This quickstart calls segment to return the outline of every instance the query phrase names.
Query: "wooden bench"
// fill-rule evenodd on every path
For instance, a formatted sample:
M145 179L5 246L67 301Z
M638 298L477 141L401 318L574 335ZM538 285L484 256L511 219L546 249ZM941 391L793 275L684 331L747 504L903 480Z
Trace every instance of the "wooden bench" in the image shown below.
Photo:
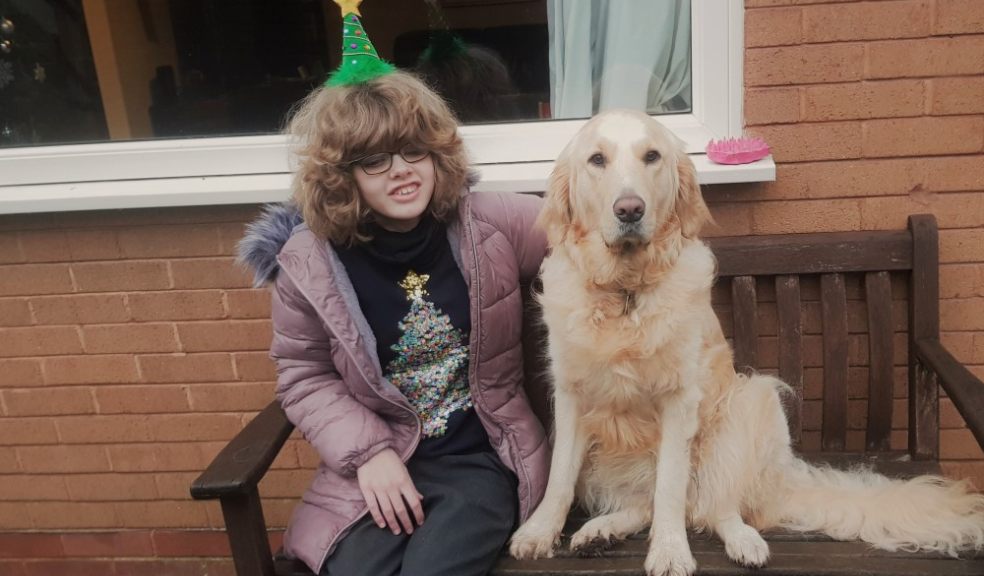
M732 338L737 368L776 372L799 393L787 407L791 430L805 457L845 466L866 462L895 477L939 472L940 385L962 416L978 442L984 447L984 384L951 356L939 341L938 234L932 215L911 216L908 230L718 238L708 240L719 260L719 277L714 296L727 334ZM274 401L235 437L190 488L194 499L220 499L238 576L277 576L311 574L300 562L271 554L257 485L293 429ZM772 555L768 567L755 573L810 575L984 575L984 553L956 559L932 554L894 553L875 550L860 542L837 542L819 534L768 533ZM598 558L576 558L561 548L555 558L521 562L504 556L492 574L504 576L582 574L641 575L646 546L645 533L634 536ZM536 306L528 302L525 338L527 388L537 414L549 425L549 384L543 377L543 330L536 320ZM701 574L739 574L748 572L729 562L718 539L694 533L691 543ZM564 533L568 534L584 520L574 511ZM893 422L907 422L907 436L899 432L893 442ZM907 415L896 409L896 399L907 406Z

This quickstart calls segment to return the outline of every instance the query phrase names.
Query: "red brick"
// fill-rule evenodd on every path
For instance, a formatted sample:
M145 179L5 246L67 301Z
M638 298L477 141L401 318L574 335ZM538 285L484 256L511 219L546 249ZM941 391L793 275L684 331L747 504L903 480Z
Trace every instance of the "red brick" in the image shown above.
M150 226L121 229L118 233L121 250L125 258L158 258L208 256L219 255L219 235L214 226L206 225L171 225L167 226Z
M257 289L255 290L236 290L226 292L226 301L230 318L255 319L269 319L271 316L271 295L269 291L264 289Z
M72 260L76 261L97 260L113 260L121 258L121 255L116 230L95 230L77 229L67 231L68 247Z
M222 557L231 555L227 535L224 531L206 530L186 530L182 531L162 530L154 530L153 539L157 556L165 557Z
M156 385L124 386L100 386L94 390L99 413L108 414L170 413L175 412L186 412L189 408L187 393L183 386Z
M128 295L128 301L134 319L140 321L167 320L191 320L216 319L226 317L222 292L217 290L205 291L180 291L135 293Z
M235 436L242 428L240 416L234 414L183 414L153 415L146 418L150 436L156 441L177 442L221 440L228 440Z
M944 265L940 267L940 298L955 298L984 297L984 264L980 263L966 264Z
M20 467L15 449L11 447L0 447L0 474L10 474L20 472Z
M0 560L0 576L28 576L27 570L24 562L12 560Z
M145 382L170 383L201 382L214 382L231 381L236 378L230 354L214 353L199 354L147 355L138 357L138 362Z
M114 471L129 472L192 471L200 473L224 446L225 442L202 442L151 444L134 444L109 446L107 450Z
M130 528L191 528L204 527L209 524L204 505L190 500L172 501L125 502L115 503L116 511L123 527Z
M935 0L936 14L932 33L938 35L984 33L984 11L981 7L980 0Z
M971 482L972 486L979 490L984 486L984 461L940 461L943 474L948 477L956 479L965 479Z
M30 262L67 262L71 260L68 239L64 230L37 230L35 231L23 231L19 233L25 259Z
M0 267L0 296L51 294L70 293L74 291L73 284L68 265L62 264L26 264L22 265L8 265Z
M130 474L108 473L102 474L68 475L64 477L64 482L73 501L118 501L153 500L159 497L153 475L149 474Z
M298 459L297 450L294 445L299 442L307 445L307 441L297 440L300 436L299 432L292 434L295 439L290 440L284 445L271 465L271 469L295 469L301 467Z
M778 165L776 182L766 183L755 197L756 201L779 199L800 199L891 195L923 186L925 167L918 163L907 160L888 159L884 160L857 160L784 164Z
M857 2L862 0L744 0L745 8L795 5L822 4L842 3Z
M179 346L173 324L147 324L124 324L89 326L83 326L83 335L86 352L93 354L166 352L179 352Z
M259 383L212 384L202 384L191 386L189 390L191 406L193 410L201 412L220 412L261 410L274 399L274 382L261 382Z
M126 261L120 262L78 263L72 265L72 272L81 292L108 292L150 290L159 290L169 288L171 283L166 262L142 261Z
M238 321L183 323L177 323L179 339L184 350L188 352L211 351L237 351L268 350L272 337L272 330L270 320L242 320Z
M0 300L0 327L5 327L28 326L34 323L28 303L26 299L20 298L14 299L4 298Z
M802 41L802 8L776 8L774 9L751 9L745 10L745 48L798 44Z
M220 253L226 255L235 255L238 242L241 240L245 233L245 228L246 224L243 222L224 224L216 225L220 235Z
M831 82L843 82L859 80L863 77L865 45L861 44L833 44L831 45L783 47L779 48L751 48L745 50L745 87L754 86L804 84Z
M80 324L126 322L130 319L130 315L126 308L126 303L123 294L94 294L90 295L56 296L31 298L29 303L39 324Z
M59 433L59 437L64 444L121 443L136 442L147 442L153 439L151 434L147 416L123 415L97 415L82 417L63 417L56 420L55 424Z
M40 558L61 557L64 551L59 535L37 534L0 533L0 558Z
M102 472L109 470L109 462L104 448L100 446L80 446L58 445L56 446L30 446L17 448L22 469L28 473Z
M233 360L238 380L243 381L276 381L276 376L275 365L267 352L248 352L233 354Z
M188 497L189 493L189 488L201 473L200 471L194 471L190 472L170 472L155 474L154 479L160 499L171 500L180 500Z
M971 229L940 230L939 234L940 244L940 252L939 257L941 263L981 262L981 246L984 246L984 228Z
M930 38L914 40L902 40L870 43L867 47L867 78L877 78L934 77L979 74L984 72L984 36L968 36L949 38Z
M959 114L971 114L984 112L984 77L976 76L972 77L938 78L932 80L932 93L931 112L938 115Z
M750 88L745 91L744 114L744 119L746 126L766 124L793 123L800 120L800 89L795 87L789 88Z
M762 203L753 214L753 230L755 234L775 234L829 231L832 222L836 222L840 230L856 230L860 228L860 206L858 200L825 200L821 201L775 202Z
M91 414L96 411L91 392L88 388L72 387L70 388L52 388L17 390L6 390L2 392L9 416L38 416Z
M949 398L941 398L939 411L940 417L940 427L943 429L957 429L966 427L966 423L953 403Z
M56 500L64 501L70 499L66 487L64 478L57 475L6 475L0 475L0 500L23 501L33 501ZM0 542L0 557L2 557L3 544Z
M940 459L953 460L980 460L984 459L984 454L968 428L953 430L940 430Z
M29 530L35 528L28 512L29 503L21 502L0 502L0 526L3 526L5 530Z
M114 383L129 383L139 381L134 357L130 355L102 355L100 356L77 356L45 358L43 362L44 375L47 384L91 384Z
M919 116L924 112L925 91L924 80L894 80L885 81L809 86L804 88L804 107L803 120L810 121L848 120L853 119Z
M65 502L42 502L29 504L28 509L35 526L39 529L80 529L103 528L116 528L120 526L120 521L111 503Z
M209 258L182 260L175 260L171 262L171 269L174 280L174 288L179 289L230 288L251 288L251 277L247 271L237 265L232 258L226 257L224 258Z
M269 499L264 502L264 514L267 521L268 528L282 528L286 526L297 504L296 498L290 498L286 499Z
M981 182L984 182L984 156L980 155L973 156L943 157L923 158L918 162L905 161L911 164L922 164L926 170L927 188L936 191L981 191Z
M749 204L729 203L719 203L715 202L708 204L714 219L713 223L705 225L700 235L704 237L739 235L751 234L751 218L752 208Z
M846 6L840 5L831 5L809 6L803 8L803 38L808 43L919 37L928 35L930 27L930 10L926 0L906 0L898 1L864 2Z
M150 557L155 555L150 531L117 531L101 533L76 533L60 535L66 557ZM125 574L117 570L117 574Z
M984 331L984 298L976 298L948 299L940 301L940 322L942 330L951 331Z
M941 228L972 228L984 224L984 193L944 194L936 194L915 193L904 197L863 198L861 206L862 214L862 228L866 230L900 230L906 228L908 216L912 214L931 213L935 215Z
M18 234L13 232L0 232L0 264L21 263L25 262L25 258L20 244Z
M873 120L866 122L864 134L863 153L866 157L937 155L980 152L984 149L984 117L936 117L886 120Z
M3 445L22 445L53 444L59 442L52 418L10 418L0 419L0 436L3 440Z
M40 327L0 328L0 357L35 356L46 356L68 354L77 354L82 352L82 347L76 327Z
M776 162L793 162L857 158L861 156L862 146L862 131L860 122L821 123L799 124L754 127L748 131L762 137L769 143Z

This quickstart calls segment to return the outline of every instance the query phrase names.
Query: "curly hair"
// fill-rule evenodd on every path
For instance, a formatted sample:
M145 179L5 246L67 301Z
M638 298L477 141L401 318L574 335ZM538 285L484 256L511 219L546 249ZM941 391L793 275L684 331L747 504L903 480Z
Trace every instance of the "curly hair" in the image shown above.
M457 131L457 120L443 99L412 74L397 71L362 84L318 88L301 101L291 116L287 129L298 161L292 185L293 199L301 209L306 223L315 234L337 245L346 246L371 239L362 225L371 220L371 211L361 199L354 177L344 162L374 152L399 149L408 144L420 145L430 151L435 167L435 191L427 210L439 221L446 222L454 218L461 192L469 178L469 165L462 141Z

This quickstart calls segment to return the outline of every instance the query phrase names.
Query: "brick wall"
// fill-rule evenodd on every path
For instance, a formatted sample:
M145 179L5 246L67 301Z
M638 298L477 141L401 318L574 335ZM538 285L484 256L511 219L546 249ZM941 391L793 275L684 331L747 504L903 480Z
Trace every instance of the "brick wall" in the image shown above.
M249 278L232 263L233 246L257 208L248 206L0 216L0 574L94 573L107 574L229 574L219 506L190 501L188 484L241 425L271 399L274 374L266 355L270 332L268 295L249 288ZM771 142L778 166L775 183L710 187L704 190L718 224L708 235L904 228L909 213L934 212L941 226L941 310L945 344L979 376L984 376L984 16L979 0L908 0L869 2L815 2L791 0L746 0L745 116L750 130ZM261 485L269 525L282 528L317 459L297 438L291 440ZM942 452L947 473L984 485L984 457L947 399L942 400ZM819 370L807 367L804 446L815 445L819 426ZM863 345L852 355L851 428L863 428L865 362ZM762 286L761 357L767 366L775 355L768 289ZM904 446L904 374L898 374L894 445ZM805 332L809 341L819 321L807 310ZM718 303L726 311L728 294L719 291ZM855 430L848 441L856 446L862 436ZM808 308L811 287L803 286Z

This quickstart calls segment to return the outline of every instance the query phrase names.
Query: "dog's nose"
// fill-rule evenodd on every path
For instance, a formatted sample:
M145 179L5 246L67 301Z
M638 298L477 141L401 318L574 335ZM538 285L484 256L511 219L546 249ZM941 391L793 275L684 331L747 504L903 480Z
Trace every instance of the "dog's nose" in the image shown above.
M616 201L613 206L613 211L618 220L625 223L633 223L638 221L643 217L645 210L645 203L641 197L632 195L634 196L623 196Z

